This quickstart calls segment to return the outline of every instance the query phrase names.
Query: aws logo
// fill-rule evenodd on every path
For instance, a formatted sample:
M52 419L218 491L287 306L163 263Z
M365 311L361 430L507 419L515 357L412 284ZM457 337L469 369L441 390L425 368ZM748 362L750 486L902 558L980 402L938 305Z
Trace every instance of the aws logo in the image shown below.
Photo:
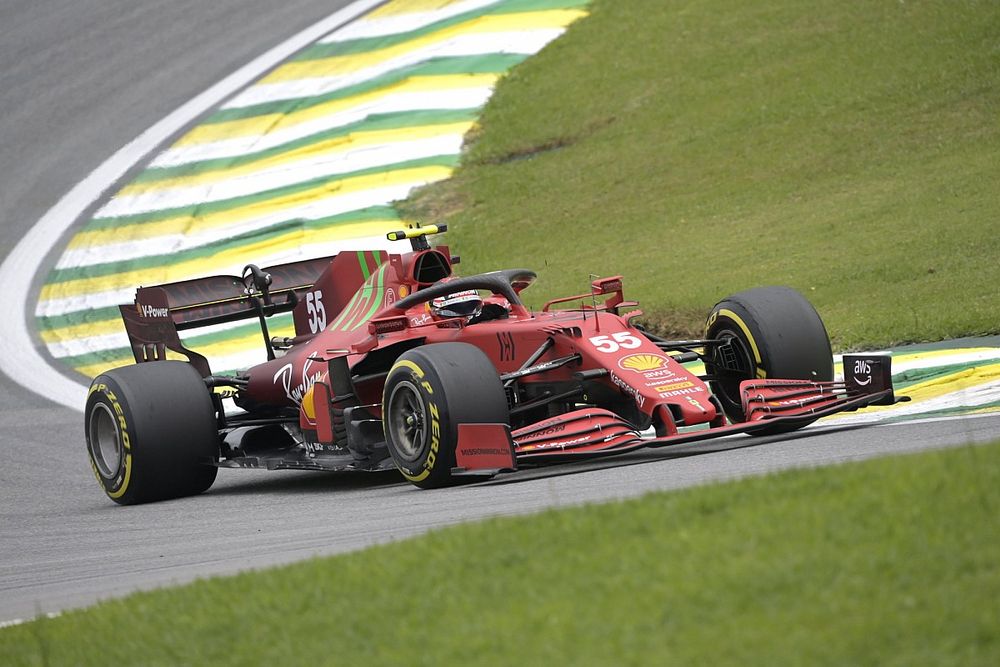
M634 354L623 357L618 362L619 367L626 370L630 370L641 373L666 367L668 359L665 356L651 353L643 353L639 354Z

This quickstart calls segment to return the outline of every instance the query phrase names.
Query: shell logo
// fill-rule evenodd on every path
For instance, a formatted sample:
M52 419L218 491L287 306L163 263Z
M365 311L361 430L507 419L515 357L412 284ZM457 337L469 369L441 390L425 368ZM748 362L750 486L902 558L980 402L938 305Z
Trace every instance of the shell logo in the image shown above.
M634 354L624 357L619 360L618 364L621 368L638 372L643 372L662 368L667 365L667 358L662 355L647 353L641 354Z

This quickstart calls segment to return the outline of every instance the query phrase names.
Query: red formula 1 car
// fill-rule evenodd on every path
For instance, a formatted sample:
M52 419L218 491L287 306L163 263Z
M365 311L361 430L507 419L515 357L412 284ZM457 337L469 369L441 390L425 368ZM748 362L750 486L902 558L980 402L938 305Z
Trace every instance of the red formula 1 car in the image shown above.
M456 278L451 275L455 259L445 246L430 247L425 235L445 230L432 226L390 234L390 240L410 239L410 253L351 252L263 269L247 265L243 277L219 276L138 289L135 304L120 307L137 364L104 372L92 382L85 412L87 447L96 475L110 499L126 505L200 493L211 487L219 467L376 471L396 468L415 486L434 488L549 461L565 461L700 440L733 433L772 434L795 430L827 414L894 401L888 356L845 356L845 381L834 383L830 343L818 314L797 291L775 287L753 289L725 298L709 314L704 340L662 340L636 325L637 304L623 300L621 276L594 280L588 293L549 301L538 312L527 309L519 295L536 277L530 270L514 269ZM177 331L246 319L258 317L269 361L232 375L214 375L206 358L184 347ZM291 310L296 337L271 338L266 318ZM682 364L702 360L705 373L696 376ZM224 399L232 399L241 411L224 410Z

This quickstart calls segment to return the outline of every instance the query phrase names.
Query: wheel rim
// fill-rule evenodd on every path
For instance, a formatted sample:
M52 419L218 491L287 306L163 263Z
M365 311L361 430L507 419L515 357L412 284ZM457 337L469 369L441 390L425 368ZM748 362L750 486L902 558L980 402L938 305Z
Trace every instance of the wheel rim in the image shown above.
M417 387L409 381L402 381L394 388L390 396L387 417L388 435L398 455L407 462L416 462L421 456L424 450L426 438L426 423L424 402Z
M732 364L718 358L718 348L713 355L712 369L707 369L712 374L718 376L726 376L722 379L713 381L715 392L723 403L726 413L730 415L742 414L742 402L739 389L741 381L755 378L755 365L752 359L750 351L742 338L734 331L726 329L721 329L712 333L710 337L721 339L728 339L736 353L739 370L732 368Z
M96 403L91 410L89 432L89 446L91 457L103 478L112 479L117 473L121 464L123 452L117 421L109 408L102 403Z

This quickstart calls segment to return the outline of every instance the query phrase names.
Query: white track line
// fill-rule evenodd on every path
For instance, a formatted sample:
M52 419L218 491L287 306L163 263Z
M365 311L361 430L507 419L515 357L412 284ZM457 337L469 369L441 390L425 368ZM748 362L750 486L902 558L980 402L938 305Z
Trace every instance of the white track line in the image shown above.
M61 616L62 612L53 612L49 613L43 614L34 618L20 619L14 619L0 622L0 629L16 626L28 622L37 620L42 617L53 619Z
M180 107L110 157L48 210L12 250L0 266L0 280L10 300L8 312L16 313L14 317L0 319L0 369L20 385L57 403L82 411L86 395L86 387L56 371L41 354L29 332L27 303L32 281L47 253L85 210L120 180L132 167L205 112L214 107L298 51L378 5L385 0L358 0L304 30L260 56Z

